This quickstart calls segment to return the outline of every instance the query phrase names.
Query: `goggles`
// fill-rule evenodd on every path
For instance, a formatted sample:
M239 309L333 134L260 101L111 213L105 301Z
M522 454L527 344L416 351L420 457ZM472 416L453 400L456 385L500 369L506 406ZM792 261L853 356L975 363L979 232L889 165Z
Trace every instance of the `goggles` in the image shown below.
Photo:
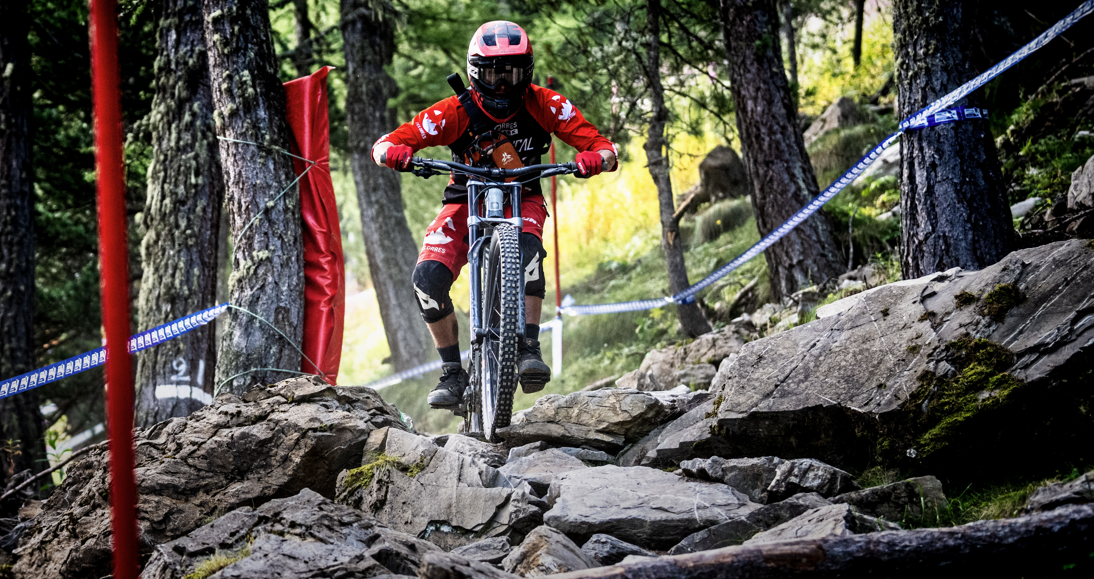
M524 68L502 68L500 65L498 68L486 67L482 67L478 68L479 80L483 83L490 86L496 86L504 81L511 86L515 86L522 82L524 78Z

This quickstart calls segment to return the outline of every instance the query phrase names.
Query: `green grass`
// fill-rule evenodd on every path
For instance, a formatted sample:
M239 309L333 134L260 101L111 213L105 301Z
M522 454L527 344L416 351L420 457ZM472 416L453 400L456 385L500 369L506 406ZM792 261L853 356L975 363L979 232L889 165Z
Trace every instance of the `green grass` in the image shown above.
M238 551L222 552L217 552L212 556L198 564L194 571L186 575L184 579L205 579L218 572L228 566L250 556L251 552L251 545L249 544Z

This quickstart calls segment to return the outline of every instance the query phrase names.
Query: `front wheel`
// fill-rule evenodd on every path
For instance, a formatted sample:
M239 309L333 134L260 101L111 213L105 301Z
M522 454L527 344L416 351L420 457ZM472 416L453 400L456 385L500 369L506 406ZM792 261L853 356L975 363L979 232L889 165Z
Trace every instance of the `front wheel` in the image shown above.
M487 331L480 348L480 361L473 363L475 372L479 373L481 387L479 401L484 436L491 442L498 442L496 431L510 424L514 394L518 383L518 355L519 337L518 333L523 297L521 293L521 259L518 233L514 227L506 224L496 227L487 250L487 259L483 278L482 317L484 327Z

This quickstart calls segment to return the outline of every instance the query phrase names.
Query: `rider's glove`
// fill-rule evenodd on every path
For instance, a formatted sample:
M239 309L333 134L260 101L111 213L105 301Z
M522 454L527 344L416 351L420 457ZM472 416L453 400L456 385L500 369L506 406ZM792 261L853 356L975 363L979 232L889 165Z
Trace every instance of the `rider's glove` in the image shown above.
M389 168L401 171L406 171L410 169L409 165L413 152L410 146L400 144L396 144L388 148L386 152L385 164Z
M586 151L578 153L575 159L578 169L577 177L588 178L600 174L602 170L603 159L599 152Z

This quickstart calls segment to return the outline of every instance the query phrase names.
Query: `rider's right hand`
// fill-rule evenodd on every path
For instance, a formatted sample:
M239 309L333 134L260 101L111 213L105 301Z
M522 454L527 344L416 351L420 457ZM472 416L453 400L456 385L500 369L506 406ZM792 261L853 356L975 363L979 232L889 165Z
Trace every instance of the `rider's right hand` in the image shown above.
M396 144L386 149L384 162L387 167L393 169L400 171L408 171L410 168L410 162L413 151L408 145Z

